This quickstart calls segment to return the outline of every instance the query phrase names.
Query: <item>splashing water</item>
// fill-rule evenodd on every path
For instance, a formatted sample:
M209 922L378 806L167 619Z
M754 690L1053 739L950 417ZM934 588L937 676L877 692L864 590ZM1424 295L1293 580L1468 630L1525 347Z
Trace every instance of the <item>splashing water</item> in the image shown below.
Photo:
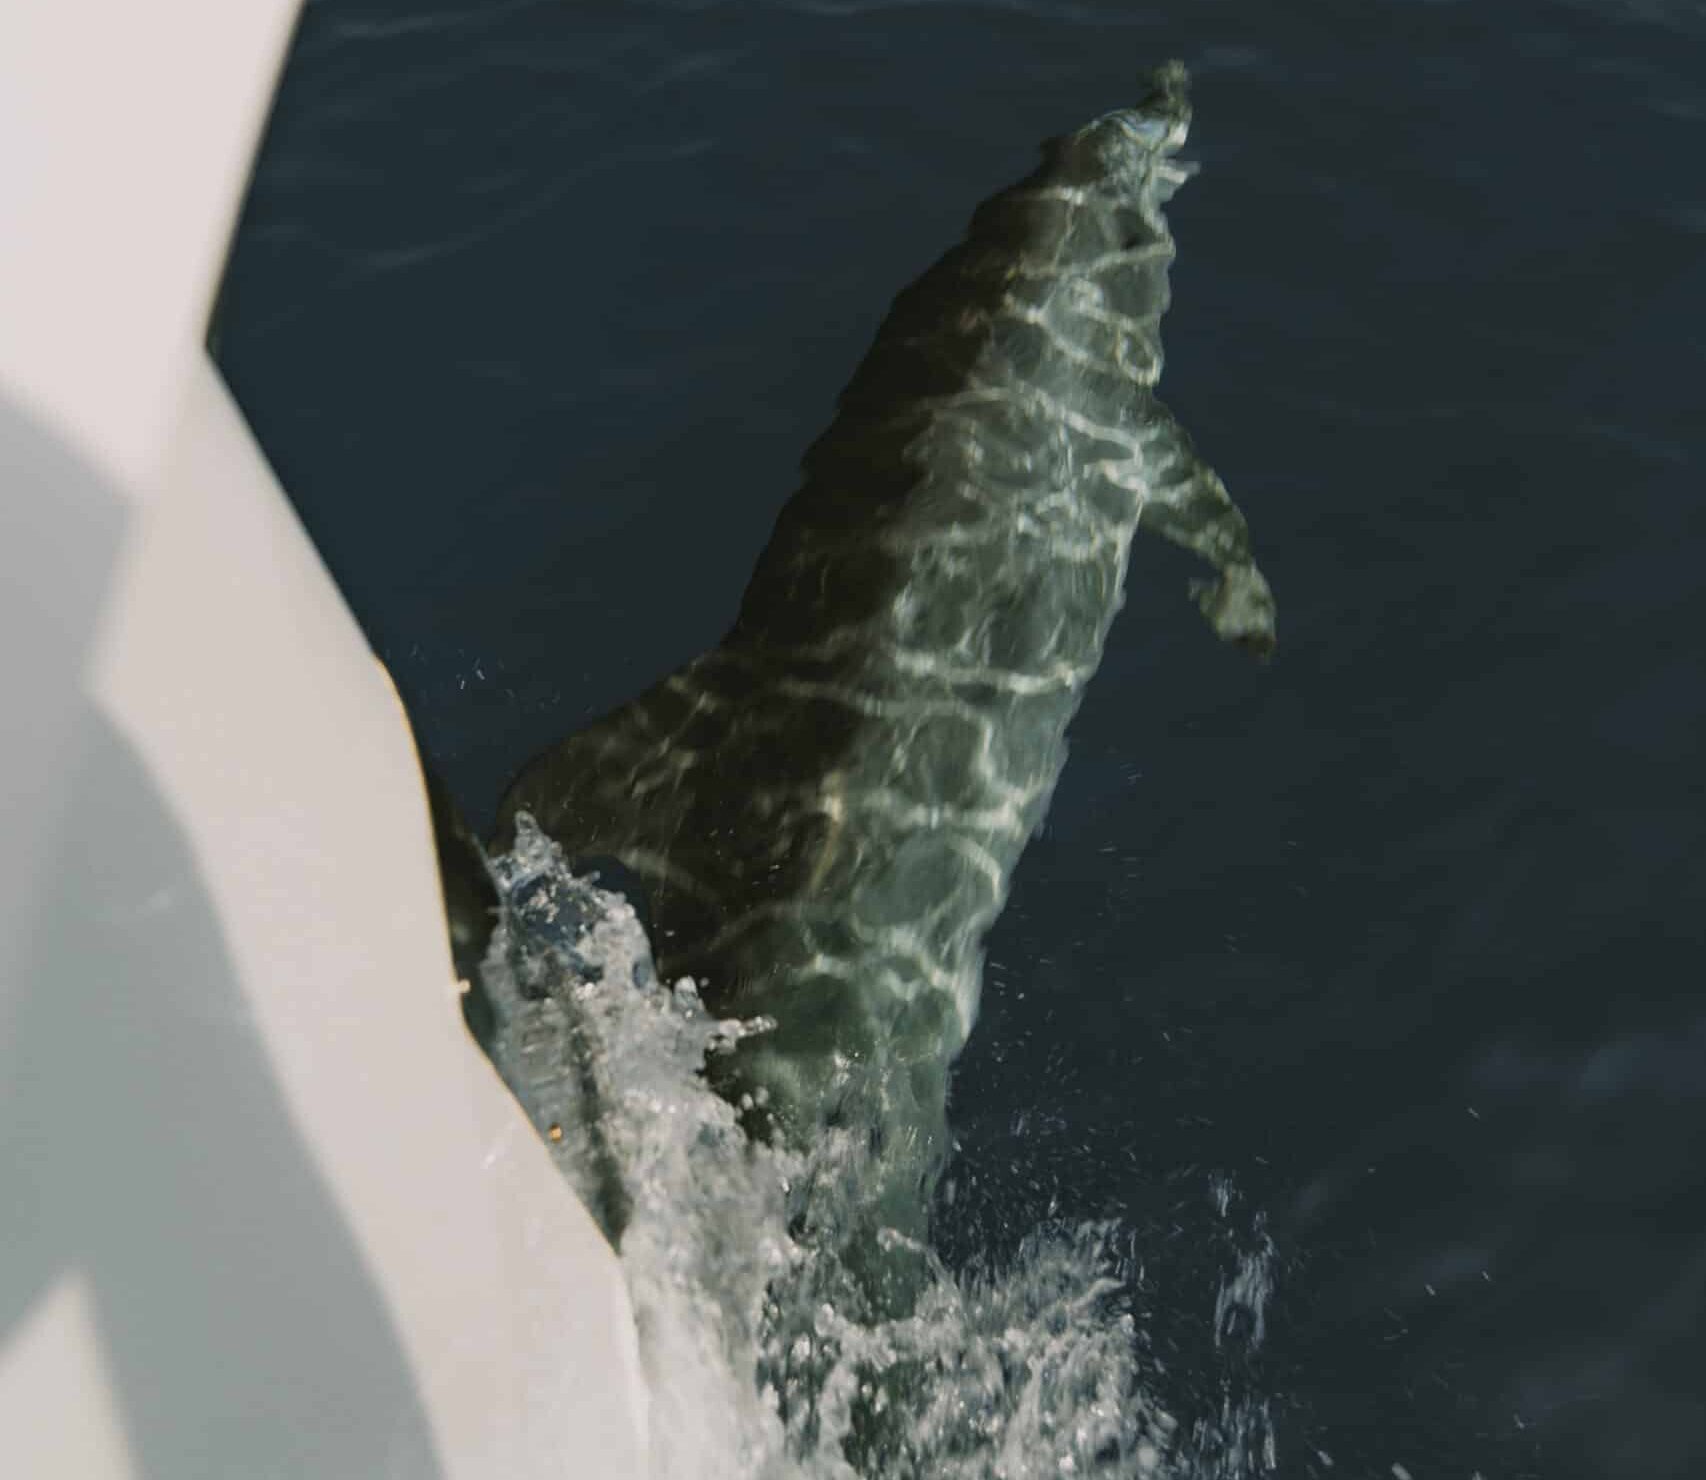
M772 1026L766 1021L717 1021L705 1009L692 982L660 983L639 917L625 900L570 873L558 848L524 816L513 849L492 864L505 907L482 976L495 1019L489 1051L564 1172L620 1251L651 1394L651 1471L656 1480L1029 1480L1065 1476L1224 1480L1274 1469L1274 1436L1263 1405L1227 1396L1219 1415L1184 1434L1146 1390L1141 1331L1131 1304L1132 1270L1111 1223L1051 1226L1032 1233L1007 1265L950 1273L931 1251L889 1230L877 1235L883 1253L908 1261L918 1275L900 1314L877 1303L845 1250L873 1172L870 1139L853 1126L828 1131L804 1154L753 1141L702 1076L707 1059ZM1216 1341L1259 1343L1273 1247L1265 1241L1230 1278L1214 1310Z

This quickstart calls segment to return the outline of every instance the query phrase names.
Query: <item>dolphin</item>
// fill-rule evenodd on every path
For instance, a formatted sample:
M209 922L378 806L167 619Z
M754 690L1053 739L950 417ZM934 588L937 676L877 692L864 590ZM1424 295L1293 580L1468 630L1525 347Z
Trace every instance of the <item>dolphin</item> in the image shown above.
M1144 100L1044 144L1038 168L976 209L965 238L895 300L764 547L732 628L717 645L624 706L530 760L502 800L494 849L510 847L525 813L572 858L613 858L644 883L659 971L692 978L716 1014L775 1020L710 1071L761 1132L808 1144L823 1126L857 1126L887 1169L882 1220L914 1229L946 1152L947 1074L977 1015L984 940L1066 760L1065 735L1120 606L1131 538L1146 529L1203 557L1214 575L1192 585L1197 604L1218 636L1264 655L1275 647L1275 607L1238 508L1155 392L1174 244L1161 208L1193 170L1176 157L1189 125L1186 70L1175 61L1154 72Z

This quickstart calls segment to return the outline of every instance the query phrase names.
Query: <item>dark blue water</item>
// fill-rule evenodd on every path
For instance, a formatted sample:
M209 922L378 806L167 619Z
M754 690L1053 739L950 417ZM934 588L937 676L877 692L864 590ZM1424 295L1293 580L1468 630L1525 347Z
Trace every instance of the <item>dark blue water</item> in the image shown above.
M236 250L218 335L223 368L413 714L425 747L477 818L519 761L712 642L728 620L798 463L896 291L954 240L975 201L1027 168L1038 140L1132 98L1142 71L1171 54L1193 67L1201 175L1170 209L1179 248L1165 393L1247 511L1281 606L1281 656L1265 670L1217 647L1182 599L1187 562L1141 542L1107 661L1072 732L1073 760L992 942L984 1015L957 1075L953 1113L962 1146L939 1236L950 1252L1012 1241L1050 1212L1126 1217L1143 1253L1159 1385L1187 1413L1213 1411L1227 1365L1206 1360L1228 1228L1278 1247L1278 1287L1244 1384L1273 1396L1280 1475L1690 1478L1706 1473L1706 661L1706 507L1706 12L1692 3L1254 3L1025 0L664 5L492 0L460 10L324 1L309 5ZM1239 1189L1230 1221L1209 1205L1211 1173Z

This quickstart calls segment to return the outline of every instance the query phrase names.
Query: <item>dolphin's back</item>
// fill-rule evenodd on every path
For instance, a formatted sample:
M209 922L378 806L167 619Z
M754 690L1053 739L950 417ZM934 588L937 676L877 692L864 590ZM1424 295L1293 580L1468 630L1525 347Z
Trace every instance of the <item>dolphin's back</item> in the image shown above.
M782 1121L807 1125L851 1097L873 1107L883 1134L915 1141L922 1168L941 1144L946 1069L975 1016L983 939L1065 760L1064 734L1119 607L1130 541L1141 520L1209 558L1221 574L1200 602L1220 633L1265 650L1272 642L1272 601L1251 560L1243 520L1155 395L1173 244L1160 208L1184 174L1170 159L1188 122L1182 69L1164 68L1141 107L1110 115L1048 146L1036 172L978 208L965 239L896 300L828 429L806 453L802 486L783 509L725 640L631 704L531 762L504 801L504 821L525 809L573 855L612 854L650 881L660 969L694 975L716 1011L776 1016L778 1030L750 1044L736 1078L770 1092Z

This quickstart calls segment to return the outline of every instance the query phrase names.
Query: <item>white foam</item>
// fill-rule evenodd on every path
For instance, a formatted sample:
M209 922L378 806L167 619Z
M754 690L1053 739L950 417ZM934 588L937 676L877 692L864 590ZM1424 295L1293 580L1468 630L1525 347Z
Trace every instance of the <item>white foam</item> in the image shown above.
M524 819L513 852L495 865L510 903L487 964L486 981L499 1021L492 1054L570 1178L618 1238L652 1395L655 1480L1058 1480L1059 1476L1175 1480L1254 1474L1274 1468L1272 1427L1257 1407L1232 1407L1186 1436L1149 1395L1116 1227L1102 1223L1038 1231L1005 1267L953 1275L930 1253L891 1231L878 1236L884 1250L911 1254L922 1274L918 1295L902 1315L874 1315L859 1279L841 1257L872 1169L869 1137L843 1126L802 1156L753 1143L702 1075L706 1060L767 1025L712 1019L690 983L659 984L638 918L624 901L568 874L558 849ZM1239 1304L1259 1322L1269 1280L1266 1263L1235 1270L1216 1310L1217 1326Z

